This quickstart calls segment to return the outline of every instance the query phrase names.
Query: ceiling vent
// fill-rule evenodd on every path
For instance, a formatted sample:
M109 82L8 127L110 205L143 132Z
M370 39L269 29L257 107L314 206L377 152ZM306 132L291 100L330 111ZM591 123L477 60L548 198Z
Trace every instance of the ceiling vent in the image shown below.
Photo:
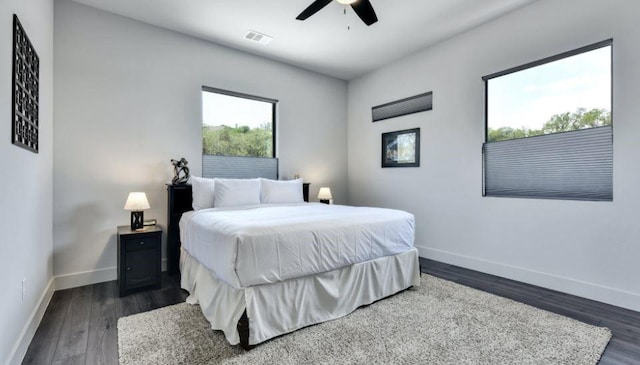
M244 35L244 39L249 41L256 42L260 44L265 45L269 44L273 39L274 38L270 36L262 33L251 30Z

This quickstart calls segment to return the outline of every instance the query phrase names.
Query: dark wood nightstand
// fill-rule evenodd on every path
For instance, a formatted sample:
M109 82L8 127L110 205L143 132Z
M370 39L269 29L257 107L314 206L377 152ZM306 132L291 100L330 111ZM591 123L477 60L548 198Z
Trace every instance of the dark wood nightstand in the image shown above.
M118 226L117 230L118 272L118 281L119 295L123 296L137 290L153 286L160 289L161 283L161 245L162 229L157 226L146 226L143 231L132 231L129 225L125 226Z

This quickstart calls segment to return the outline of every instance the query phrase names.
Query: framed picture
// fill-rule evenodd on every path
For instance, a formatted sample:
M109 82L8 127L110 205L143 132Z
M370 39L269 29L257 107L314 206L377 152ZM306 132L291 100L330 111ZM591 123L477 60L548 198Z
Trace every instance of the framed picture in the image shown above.
M382 135L382 167L420 167L420 128L413 129L384 133Z

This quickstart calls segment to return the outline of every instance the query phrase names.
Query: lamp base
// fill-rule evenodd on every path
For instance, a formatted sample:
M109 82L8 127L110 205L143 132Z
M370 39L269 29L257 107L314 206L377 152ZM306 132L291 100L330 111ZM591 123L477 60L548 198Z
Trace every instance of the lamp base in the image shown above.
M143 211L132 211L131 214L131 230L135 230L143 228L144 224L143 213Z
M330 204L330 200L328 200L320 199L319 202L322 203L326 204Z

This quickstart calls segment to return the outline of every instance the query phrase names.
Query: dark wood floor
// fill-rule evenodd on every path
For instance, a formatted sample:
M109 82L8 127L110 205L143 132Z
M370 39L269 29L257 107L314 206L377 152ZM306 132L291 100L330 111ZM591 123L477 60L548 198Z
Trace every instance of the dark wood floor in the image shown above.
M102 283L55 292L42 320L28 349L23 364L52 365L75 365L79 364L96 365L110 364L118 365L117 334L117 322L118 318L182 302L187 298L187 292L180 289L174 278L163 275L161 288L132 294L121 298L117 294L116 281Z
M55 292L22 364L54 365L79 364L97 365L106 364L118 365L117 336L117 318L185 301L187 293L179 288L175 280L164 275L161 289L136 293L122 298L118 297L115 281ZM429 260L421 259L422 271L426 273L560 314L591 324L611 328L613 337L600 362L601 365L620 364L640 364L640 313L505 279Z

